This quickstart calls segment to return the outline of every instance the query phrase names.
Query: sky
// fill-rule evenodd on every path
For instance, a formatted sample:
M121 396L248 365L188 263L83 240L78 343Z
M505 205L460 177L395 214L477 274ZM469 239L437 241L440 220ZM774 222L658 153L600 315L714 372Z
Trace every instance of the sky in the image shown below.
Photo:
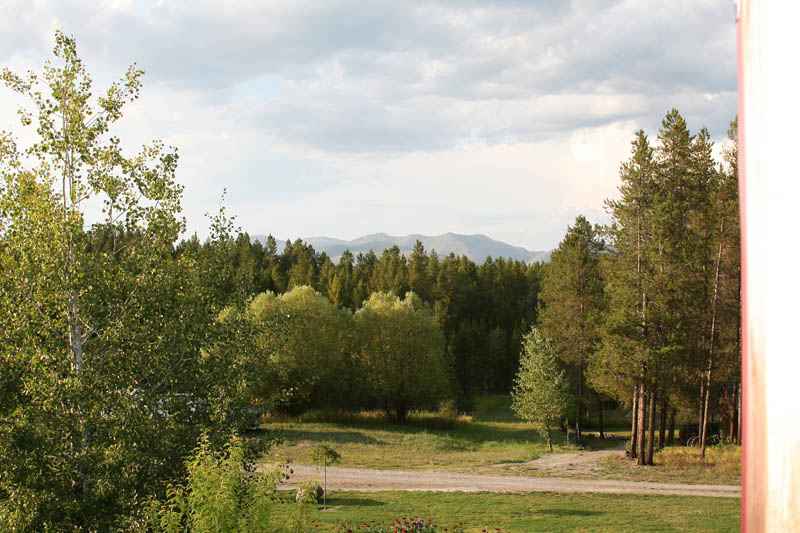
M670 107L678 107L694 132L705 125L720 144L736 112L735 5L732 0L612 1L590 0L442 0L398 2L394 0L154 1L112 0L89 1L3 0L0 4L0 64L16 70L39 69L52 50L54 29L73 35L98 90L122 75L133 61L145 71L143 92L114 131L131 151L155 138L180 149L179 181L185 185L183 205L189 232L207 235L207 212L216 212L224 189L226 205L244 231L287 238L326 236L350 239L369 233L409 234L478 233L536 250L554 248L578 213L596 222L607 222L603 201L616 195L619 164L628 156L634 132L642 128L654 138L661 120ZM16 131L16 99L0 89L0 130Z

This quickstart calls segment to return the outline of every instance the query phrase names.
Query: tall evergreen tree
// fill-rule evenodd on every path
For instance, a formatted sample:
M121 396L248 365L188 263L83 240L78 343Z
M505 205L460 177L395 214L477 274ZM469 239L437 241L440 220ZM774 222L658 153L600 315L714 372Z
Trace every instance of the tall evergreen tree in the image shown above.
M575 429L577 440L582 438L582 420L586 405L584 401L585 371L598 346L604 302L603 280L600 269L600 254L605 246L596 229L582 216L578 216L557 248L552 254L550 263L545 270L539 314L539 326L542 332L551 342L560 359L574 369L576 397Z

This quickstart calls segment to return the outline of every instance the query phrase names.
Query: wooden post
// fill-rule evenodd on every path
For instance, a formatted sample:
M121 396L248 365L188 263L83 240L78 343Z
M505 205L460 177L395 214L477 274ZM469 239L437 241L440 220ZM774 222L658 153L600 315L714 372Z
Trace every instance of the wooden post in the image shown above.
M797 198L800 194L800 184L792 176L791 168L796 167L795 130L800 120L797 101L800 83L790 65L800 44L797 22L800 17L800 4L794 2L739 0L737 15L739 78L739 173L742 240L742 408L743 468L742 529L749 533L768 531L796 531L800 520L800 428L795 421L797 417L796 385L800 362L796 356L797 320L792 310L800 297L796 268L796 250L788 244L796 241Z

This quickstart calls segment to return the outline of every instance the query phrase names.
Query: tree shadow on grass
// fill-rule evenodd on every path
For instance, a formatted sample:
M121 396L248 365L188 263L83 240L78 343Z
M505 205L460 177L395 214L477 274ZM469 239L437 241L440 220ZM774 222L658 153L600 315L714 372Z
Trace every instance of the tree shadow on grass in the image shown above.
M362 444L379 445L386 444L382 441L367 434L355 431L312 431L288 428L264 432L267 437L289 444L295 444L302 441L321 442L331 442L341 444Z
M568 517L572 516L579 517L596 516L606 514L606 513L598 511L593 511L573 509L543 509L543 510L534 511L539 514L543 514L553 516L564 517Z
M346 507L373 507L386 505L386 503L381 501L371 499L345 496L337 496L333 493L330 498L327 499L327 506Z

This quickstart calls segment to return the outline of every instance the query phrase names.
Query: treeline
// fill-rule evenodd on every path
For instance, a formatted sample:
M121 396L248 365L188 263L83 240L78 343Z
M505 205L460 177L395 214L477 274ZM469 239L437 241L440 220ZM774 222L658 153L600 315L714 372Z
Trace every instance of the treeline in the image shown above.
M631 408L631 454L641 464L653 464L653 449L672 442L676 421L693 422L703 454L714 416L721 422L720 435L733 443L740 440L741 385L740 370L740 291L736 121L728 131L732 147L726 148L722 166L715 161L713 143L707 129L692 135L679 111L673 110L664 117L654 145L641 130L635 135L630 158L621 165L619 197L606 203L613 221L606 227L596 227L580 216L557 248L544 272L539 327L552 343L569 372L577 407L575 427L580 435L581 419L600 392Z
M226 238L202 242L195 236L176 245L176 256L188 256L207 263L214 262L217 299L222 303L240 301L265 292L283 294L297 287L311 287L339 308L357 311L374 293L387 293L402 298L411 291L431 308L444 336L444 346L455 378L456 394L461 408L467 408L475 395L488 392L509 393L518 364L521 339L535 320L542 265L500 258L489 258L479 266L466 257L453 254L441 257L434 251L427 252L419 241L407 258L396 245L378 255L372 251L356 255L346 252L336 262L301 240L287 241L282 250L270 235L263 244L244 233L236 234L229 225Z

